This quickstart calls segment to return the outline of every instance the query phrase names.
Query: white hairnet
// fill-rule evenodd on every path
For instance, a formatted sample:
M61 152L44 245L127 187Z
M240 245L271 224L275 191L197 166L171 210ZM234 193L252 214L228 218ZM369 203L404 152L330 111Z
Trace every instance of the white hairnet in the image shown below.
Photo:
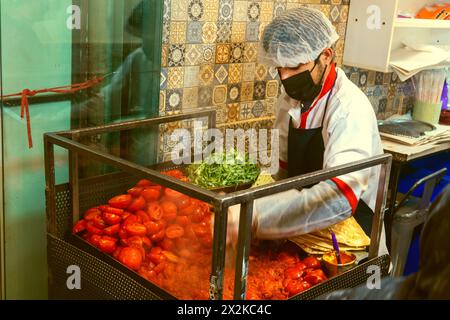
M334 27L329 20L321 11L307 7L302 7L289 10L276 18L265 28L260 44L259 61L270 66L281 67L296 67L300 64L308 63L316 59L324 49L330 47L337 41L339 37Z

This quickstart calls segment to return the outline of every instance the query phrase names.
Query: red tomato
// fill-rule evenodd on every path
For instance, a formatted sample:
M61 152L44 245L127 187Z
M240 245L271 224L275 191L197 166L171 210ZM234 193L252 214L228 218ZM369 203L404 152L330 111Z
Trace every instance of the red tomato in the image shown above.
M181 250L190 248L190 243L192 242L188 239L184 237L180 237L175 239L175 243L178 250L181 251Z
M128 267L133 270L138 270L141 266L143 258L141 252L142 251L137 248L133 247L124 247L120 252L118 257L120 262Z
M155 234L152 235L150 239L155 242L159 242L163 240L165 236L165 231L164 229L160 231Z
M119 195L112 198L108 201L108 204L113 207L115 208L124 209L129 206L132 200L132 196L129 194L122 194L124 195Z
M315 285L326 280L327 278L323 271L320 269L316 269L306 274L306 275L304 278L305 281L312 285Z
M175 190L168 188L166 188L164 192L165 197L169 200L176 202L181 198L185 196L184 194Z
M158 222L151 221L147 221L149 222L144 222L144 226L146 227L147 231L147 235L151 236L152 235L158 232L162 229L162 225L157 223Z
M171 251L175 248L175 244L173 240L166 238L164 238L160 245L164 250Z
M149 270L151 271L148 271L147 275L150 281L154 282L155 284L156 282L156 277L157 275L155 271L153 270Z
M131 236L133 237L129 237L126 242L130 246L134 246L140 248L145 248L150 249L152 245L150 240L148 237L144 236L143 237L137 236Z
M112 253L114 254L112 254L115 259L118 260L119 255L121 251L123 248L124 247L117 247L115 251Z
M90 208L92 209L88 209L84 214L84 219L87 221L93 220L96 216L101 215L101 211L99 209L95 208Z
M119 233L120 228L120 224L116 224L111 226L110 226L104 229L103 231L105 234L110 236L115 235L118 233Z
M307 267L303 262L299 262L294 266L300 269L301 270L306 270L307 268Z
M175 263L176 263L180 262L180 258L176 255L170 251L164 251L166 250L162 251L162 255L169 261ZM174 269L173 271L175 271Z
M285 270L284 275L286 278L294 280L297 280L301 278L304 272L303 269L301 269L296 266L294 267L290 267Z
M97 228L104 229L106 226L106 224L102 217L102 216L99 215L97 216L92 220L94 224Z
M193 231L194 231L196 236L199 237L201 237L207 235L209 233L211 233L211 231L205 224L201 223L193 226Z
M121 216L107 212L103 212L103 220L109 225L114 225L120 223L122 219Z
M151 221L149 216L145 211L141 210L140 210L136 212L136 217L137 215L142 222L143 223L150 221Z
M159 220L161 221L156 221L157 225L158 223L159 225L161 229L161 230L166 228L168 226L168 222L163 219Z
M134 197L136 197L140 196L142 191L143 191L144 188L142 187L132 187L134 188L130 188L127 192Z
M196 234L194 230L194 225L190 224L189 224L184 228L185 230L185 236L190 239L192 240L196 240L197 238Z
M317 269L309 273L311 274L311 273L321 277L325 279L327 279L327 277L323 271L322 269Z
M199 206L195 206L192 213L191 212L190 218L192 222L197 223L203 221L204 217L205 219L205 214L203 208L202 208Z
M177 216L175 220L175 223L179 225L185 227L183 226L187 226L190 222L189 218L186 216Z
M134 223L129 223L124 226L125 231L131 236L144 236L148 233L147 232L146 226L140 223L136 222Z
M152 243L150 239L146 236L142 236L144 237L140 237L142 238L143 246L144 248L149 249L152 247Z
M309 289L311 286L307 281L301 281L301 285L304 289L305 290Z
M141 194L147 202L151 202L156 201L160 198L161 194L161 187L159 186L152 186L144 188Z
M120 229L118 233L119 238L124 239L128 238L129 236L127 232L125 231L123 227L121 228Z
M161 263L161 262L165 260L165 256L161 253L163 252L161 248L162 247L153 247L147 255L147 256L151 262L157 265Z
M181 257L188 259L189 258L193 255L192 254L191 250L187 249L182 249L177 253L179 253Z
M88 241L95 246L98 247L101 239L102 237L100 235L96 234L92 234L89 238Z
M183 208L179 208L178 213L179 216L188 216L192 215L193 212L196 207L196 205L192 204L189 205Z
M199 237L199 240L203 246L203 247L207 248L212 247L213 240L211 235L209 234L206 235L201 237Z
M157 246L155 247L153 247L150 252L150 253L157 254L161 254L163 250L162 249L161 247Z
M143 241L141 237L139 236L132 236L127 239L127 244L130 246L138 247L139 248L143 246Z
M181 197L177 200L176 204L179 210L185 209L191 205L191 199L187 196L183 197Z
M146 204L144 197L140 196L138 197L133 199L131 203L127 208L128 211L133 212L135 212L144 209L144 208Z
M208 229L212 229L211 220L211 216L207 217L205 217L203 221L202 220L201 224L206 226Z
M99 244L98 246L100 250L106 253L112 254L117 248L116 244L117 240L118 239L108 236L104 236L99 240Z
M161 262L154 267L153 270L156 274L160 274L165 269L166 265L165 260L164 262L165 258L165 257L161 255L163 257Z
M136 185L138 187L146 187L152 185L152 184L149 180L145 179L141 179Z
M147 280L150 280L148 276L148 272L146 268L145 267L141 267L138 271L138 274L142 277Z
M294 256L289 254L285 252L281 252L278 256L278 260L286 264L291 265L292 265L298 262L298 260L297 256Z
M131 214L125 219L124 220L122 226L124 227L129 224L135 223L139 223L139 217L133 214Z
M93 221L88 221L86 225L86 229L89 233L94 234L101 235L103 234L103 230L95 226Z
M174 170L169 170L162 172L160 172L164 174L175 178L180 179L184 177L186 177L185 176L182 171L177 169L172 169Z
M75 234L79 233L85 230L86 228L87 223L86 220L82 219L81 219L74 225L72 229L72 233Z
M184 228L178 225L174 224L167 227L167 228L165 232L166 237L170 239L173 239L181 237L184 235Z
M147 212L151 219L155 220L156 221L161 220L163 216L163 212L160 206L157 202L151 202L153 203L149 203L147 208Z
M301 292L302 292L310 287L310 285L309 283L305 281L292 280L287 284L286 288L285 288L289 295L289 296L293 296L298 294Z
M321 267L320 264L320 263L316 258L311 256L306 258L302 261L306 266L307 268L311 268L318 269Z
M168 201L162 201L160 204L160 206L163 212L163 219L167 221L167 222L171 222L175 220L177 217L177 207L174 202Z
M105 206L103 211L106 212L114 214L121 216L125 215L124 214L124 210L122 209L112 207L108 206Z
M130 212L126 211L124 211L121 217L122 217L123 222L124 221L131 215L132 215Z

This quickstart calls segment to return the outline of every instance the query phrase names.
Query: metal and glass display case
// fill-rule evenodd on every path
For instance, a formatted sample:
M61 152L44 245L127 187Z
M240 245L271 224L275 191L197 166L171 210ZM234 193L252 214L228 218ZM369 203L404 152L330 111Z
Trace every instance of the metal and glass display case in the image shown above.
M206 299L246 299L248 273L252 263L249 257L251 249L251 231L253 204L256 199L292 189L298 189L337 176L375 166L380 166L380 179L371 233L371 242L368 252L368 259L352 269L314 286L290 298L295 299L314 299L326 293L340 289L354 287L365 283L370 275L367 268L374 265L379 266L383 276L388 274L389 256L378 256L391 161L391 155L381 155L369 159L274 182L263 186L227 193L219 193L164 174L164 170L185 169L170 162L159 161L156 165L145 165L84 144L85 137L116 133L144 128L153 128L171 123L186 122L188 127L192 119L201 119L207 128L215 128L216 115L214 109L200 109L195 111L172 115L62 132L44 134L46 191L49 280L49 298L61 299L179 299L179 295L156 282L122 264L110 254L101 251L81 237L72 233L73 224L90 208L103 204L116 195L125 193L141 179L145 179L166 189L170 189L207 204L214 216L212 241L207 263L208 280L198 283L199 287L187 287L193 291L200 289L207 293L193 298ZM235 254L234 264L230 269L226 262L226 244L228 207L240 204L240 220L237 247ZM55 184L55 148L68 149L70 179L68 183ZM99 162L108 168L107 172L86 177L80 175L80 160ZM81 291L68 287L68 269L71 265L78 267L81 274ZM172 274L182 274L182 268L172 269ZM233 271L231 275L226 275L228 269Z

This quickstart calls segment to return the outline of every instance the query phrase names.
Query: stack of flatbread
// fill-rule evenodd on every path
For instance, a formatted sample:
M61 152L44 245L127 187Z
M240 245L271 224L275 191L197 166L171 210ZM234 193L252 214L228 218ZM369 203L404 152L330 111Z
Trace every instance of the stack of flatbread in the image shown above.
M366 235L364 231L354 218L352 217L330 227L335 234L341 251L362 251L366 249L366 246L370 246L370 238ZM332 240L331 234L328 229L316 231L315 232L294 237L289 239L303 249L307 254L322 254L334 250Z

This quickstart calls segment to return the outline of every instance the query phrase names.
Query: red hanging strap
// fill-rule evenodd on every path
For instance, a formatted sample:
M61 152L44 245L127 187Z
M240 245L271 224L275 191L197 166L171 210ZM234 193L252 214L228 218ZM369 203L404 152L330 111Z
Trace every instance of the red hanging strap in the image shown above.
M30 91L29 89L25 89L22 91L21 110L20 116L22 120L24 116L24 111L26 114L26 118L27 132L29 148L32 148L33 146L31 130L31 124L29 110L28 96L32 96L36 95L36 91Z
M37 90L32 90L26 89L22 90L22 92L1 96L2 100L5 98L19 96L17 97L21 97L21 109L20 116L22 119L26 117L27 132L29 149L33 147L32 135L31 130L31 121L30 117L28 97L31 97L41 93L48 93L48 92L60 94L67 93L74 93L97 85L103 82L104 78L103 75L99 77L95 77L85 82L69 85L56 87Z

